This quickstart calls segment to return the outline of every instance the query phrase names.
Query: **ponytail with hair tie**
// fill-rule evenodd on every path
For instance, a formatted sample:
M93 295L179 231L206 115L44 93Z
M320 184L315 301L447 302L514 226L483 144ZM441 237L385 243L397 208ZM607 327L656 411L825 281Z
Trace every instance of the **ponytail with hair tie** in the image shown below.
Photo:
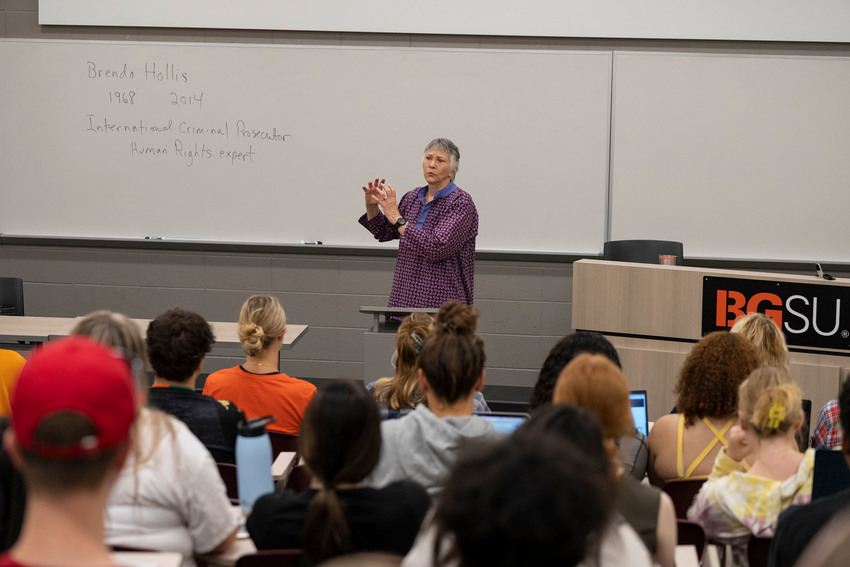
M769 430L776 430L780 428L785 418L786 412L784 406L778 401L774 401L770 407L768 414L768 417L766 425Z

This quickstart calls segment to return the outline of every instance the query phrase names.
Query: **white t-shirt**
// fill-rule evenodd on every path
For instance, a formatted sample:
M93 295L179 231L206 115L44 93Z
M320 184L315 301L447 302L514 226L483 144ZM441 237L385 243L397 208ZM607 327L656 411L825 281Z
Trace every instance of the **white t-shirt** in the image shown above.
M653 563L646 548L635 531L621 518L617 517L608 525L601 539L598 553L591 552L577 567L619 567L626 565L633 567L651 567ZM433 567L434 539L436 535L436 529L429 515L426 519L413 547L403 561L400 567ZM451 561L443 563L443 567L458 567L460 563L459 557ZM441 554L452 542L444 540L441 544Z
M139 419L137 440L143 455L151 455L137 467L131 454L123 468L109 500L105 518L106 540L109 545L118 545L150 550L179 552L184 555L183 567L194 566L193 555L209 552L223 542L239 523L238 511L231 506L225 487L210 453L182 422L165 414L165 420L175 434L169 434L166 429L160 433L158 443L154 446L155 427L151 409L144 409Z

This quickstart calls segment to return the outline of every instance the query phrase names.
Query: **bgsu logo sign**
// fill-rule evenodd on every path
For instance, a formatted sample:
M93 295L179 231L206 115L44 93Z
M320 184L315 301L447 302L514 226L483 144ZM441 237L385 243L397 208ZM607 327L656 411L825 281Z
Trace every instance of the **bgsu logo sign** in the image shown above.
M710 277L704 277L703 289L702 334L731 328L739 317L752 312L760 312L771 318L783 331L789 346L813 347L850 350L850 287Z

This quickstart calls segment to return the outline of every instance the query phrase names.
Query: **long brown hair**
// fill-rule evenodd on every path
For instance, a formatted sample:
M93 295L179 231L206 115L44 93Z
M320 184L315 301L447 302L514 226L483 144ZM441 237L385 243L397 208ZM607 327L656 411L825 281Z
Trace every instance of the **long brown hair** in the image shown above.
M419 403L423 402L423 395L418 386L417 371L419 364L419 358L426 340L432 329L434 318L426 313L413 313L400 324L396 336L395 365L395 376L378 379L375 384L374 393L376 400L385 404L387 408L395 410L415 407Z
M438 312L434 328L425 343L420 359L420 366L434 394L449 404L471 394L478 380L482 374L485 362L484 342L475 334L479 312L474 307L455 302L446 302Z
M313 564L318 564L327 559L352 551L351 530L345 515L345 507L337 492L338 485L359 483L369 475L378 463L381 448L380 417L376 403L360 384L349 381L338 381L330 384L319 390L313 398L304 416L298 443L299 451L314 479L320 482L321 487L308 506L305 518L303 546L306 555Z

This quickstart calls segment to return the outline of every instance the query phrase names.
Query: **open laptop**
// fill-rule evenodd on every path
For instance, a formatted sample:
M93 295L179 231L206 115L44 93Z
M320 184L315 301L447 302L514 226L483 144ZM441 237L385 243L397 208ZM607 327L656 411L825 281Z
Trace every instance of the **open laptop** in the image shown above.
M506 436L511 434L528 419L528 414L524 413L506 412L476 412L476 415L488 420L493 426L496 432Z
M646 390L632 390L629 395L632 414L636 428L645 438L649 433L648 423L648 417L647 394Z

